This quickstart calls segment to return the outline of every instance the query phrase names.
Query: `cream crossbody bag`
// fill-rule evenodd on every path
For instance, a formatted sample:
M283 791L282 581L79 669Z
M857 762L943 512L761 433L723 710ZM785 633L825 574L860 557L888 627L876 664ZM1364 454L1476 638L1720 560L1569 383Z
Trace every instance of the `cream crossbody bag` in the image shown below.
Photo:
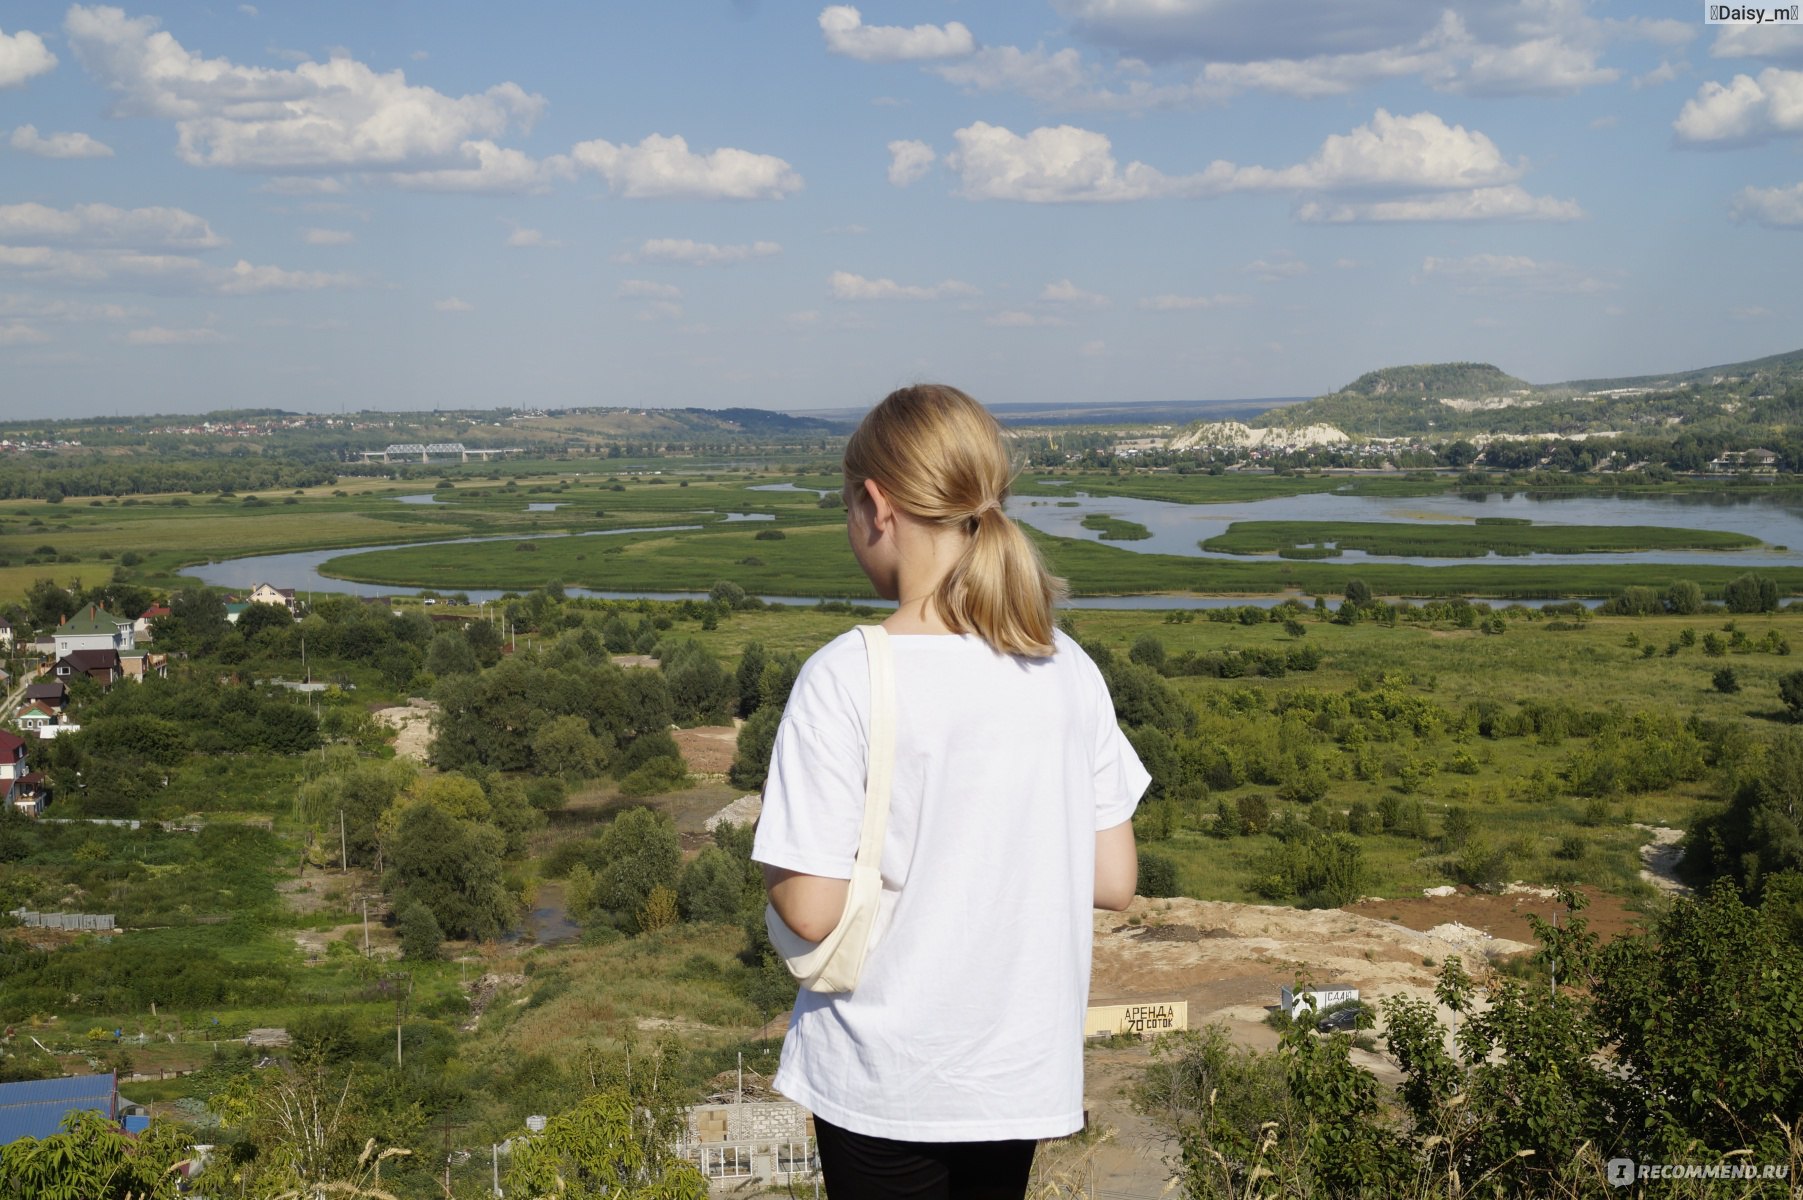
M807 941L792 931L771 905L766 906L765 923L772 946L804 990L826 993L850 992L855 986L874 933L882 887L880 864L888 819L895 746L896 706L892 652L886 629L874 625L858 627L865 642L871 686L871 713L865 799L860 841L842 915L834 929L818 942Z

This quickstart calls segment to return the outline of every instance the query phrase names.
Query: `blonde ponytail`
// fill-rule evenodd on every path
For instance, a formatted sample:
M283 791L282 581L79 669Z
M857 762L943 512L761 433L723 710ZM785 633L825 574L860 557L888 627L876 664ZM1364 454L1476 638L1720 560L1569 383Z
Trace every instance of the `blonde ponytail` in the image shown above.
M867 415L847 444L844 460L845 493L850 504L867 480L875 480L900 510L919 520L965 527L971 534L960 557L941 582L933 599L941 619L954 631L975 633L1000 652L1040 658L1053 653L1053 605L1064 595L1065 582L1049 574L1033 544L1002 509L1015 473L1000 426L980 404L955 387L927 384L896 390Z

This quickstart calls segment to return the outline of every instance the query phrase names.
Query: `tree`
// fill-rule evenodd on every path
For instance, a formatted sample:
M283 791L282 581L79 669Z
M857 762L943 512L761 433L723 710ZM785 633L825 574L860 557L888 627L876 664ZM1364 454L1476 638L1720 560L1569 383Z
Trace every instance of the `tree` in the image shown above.
M25 601L30 620L34 627L42 629L52 629L64 619L74 614L77 608L76 598L69 591L48 578L39 578L30 585L26 592Z
M1687 580L1679 580L1670 585L1665 595L1664 604L1669 612L1679 615L1694 615L1701 612L1704 604L1704 595L1700 586L1693 581Z
M426 907L446 934L458 937L493 938L512 922L516 905L505 884L502 868L503 835L496 829L453 816L434 803L416 800L405 804L386 852L391 867L392 889L401 900L415 900Z
M1370 587L1362 579L1354 578L1348 581L1344 590L1344 600L1355 608L1361 609L1371 605L1374 598Z
M455 674L473 674L479 670L477 657L467 638L459 633L447 630L436 634L428 647L424 667L437 678Z
M435 961L439 959L443 934L431 911L422 903L411 899L402 903L396 911L396 924L404 959L418 961Z
M1734 668L1730 666L1725 666L1713 672L1712 683L1715 690L1722 693L1729 694L1738 692L1741 686Z
M780 707L760 707L738 730L735 757L728 775L733 786L751 790L761 789L766 779L782 712Z
M1803 670L1784 673L1779 679L1779 695L1793 721L1803 721Z
M1724 587L1723 602L1731 613L1754 613L1774 611L1777 607L1778 593L1776 583L1772 579L1752 573L1747 573L1733 579Z
M573 781L599 776L606 768L611 746L591 732L589 722L580 716L568 715L554 718L543 726L532 740L533 761L536 771Z
M762 678L769 661L768 657L761 643L751 642L743 647L735 675L738 691L738 715L747 719L757 711L762 701Z
M516 1134L502 1191L509 1196L536 1197L562 1196L577 1200L606 1196L627 1200L708 1200L708 1182L694 1165L678 1157L658 1112L673 1109L669 1103L648 1106L624 1087L615 1086L588 1096L573 1107L550 1118L542 1134ZM664 1071L640 1072L657 1078L669 1073L666 1063ZM641 1118L641 1112L651 1114L650 1122Z
M597 841L593 904L598 914L604 913L611 922L631 933L640 931L640 913L646 910L654 888L673 888L677 881L681 855L679 840L673 823L667 815L650 809L628 809L604 830Z
M1155 851L1142 848L1138 850L1138 880L1136 894L1150 898L1161 898L1181 895L1178 886L1176 865L1171 859Z
M294 620L290 610L283 604L253 603L247 605L239 617L236 627L241 637L247 642L254 641L267 630L292 628Z
M1139 635L1128 652L1130 661L1160 672L1166 662L1166 649L1162 640L1152 633Z
M24 1137L0 1146L0 1195L41 1200L176 1200L184 1188L173 1167L193 1154L192 1140L181 1127L158 1119L142 1135L127 1135L102 1112L76 1109L63 1118L63 1131L40 1139Z

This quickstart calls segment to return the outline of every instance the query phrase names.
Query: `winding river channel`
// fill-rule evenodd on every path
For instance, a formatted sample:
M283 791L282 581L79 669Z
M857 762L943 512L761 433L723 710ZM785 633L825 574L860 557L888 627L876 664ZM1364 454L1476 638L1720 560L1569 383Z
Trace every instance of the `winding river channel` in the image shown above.
M1087 515L1109 515L1147 527L1150 538L1108 543L1126 551L1206 558L1233 558L1202 551L1198 545L1238 521L1358 521L1412 523L1466 523L1481 517L1529 518L1537 526L1656 526L1742 533L1761 540L1761 547L1734 551L1650 551L1613 554L1531 554L1481 558L1379 557L1348 549L1337 562L1364 559L1429 567L1476 563L1509 564L1685 563L1763 567L1803 565L1803 504L1766 495L1538 497L1521 494L1444 494L1430 497L1386 498L1320 493L1241 502L1193 505L1072 492L1068 498L1016 497L1007 504L1008 514L1049 534L1079 540L1100 541L1100 534L1081 525ZM283 553L210 562L182 572L210 585L239 589L267 580L298 589L366 596L411 595L427 589L355 582L332 578L320 569L332 560L371 550L487 541L544 540L554 537L603 537L628 533L699 529L698 524L566 534L505 535ZM1158 595L1078 598L1065 602L1072 607L1123 608L1205 608L1246 604L1246 598ZM691 599L706 593L611 591L569 587L570 594L615 599ZM502 590L465 588L449 578L432 590L461 593L474 602L499 598ZM807 605L838 597L765 596L768 601ZM727 522L769 519L766 514L728 513ZM432 496L397 497L404 504L435 503Z

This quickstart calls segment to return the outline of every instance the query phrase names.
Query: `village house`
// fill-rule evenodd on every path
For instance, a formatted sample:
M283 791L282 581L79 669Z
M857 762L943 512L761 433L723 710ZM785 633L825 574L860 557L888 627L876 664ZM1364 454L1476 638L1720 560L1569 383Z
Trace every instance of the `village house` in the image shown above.
M12 717L14 725L23 732L35 735L46 725L59 723L59 714L42 701L31 701L18 708Z
M104 687L109 687L121 678L123 669L120 656L116 650L84 650L73 651L58 658L51 671L58 681L66 684L83 677L93 679Z
M6 651L10 652L14 644L14 634L12 625L4 618L0 616L0 651Z
M66 684L59 680L51 679L28 684L25 692L24 699L26 703L40 703L60 716L67 706L68 692Z
M135 650L135 626L133 621L115 618L102 607L91 605L61 623L54 630L54 643L51 653L58 660L78 651L109 651L119 656Z
M248 595L248 602L278 605L287 608L291 614L299 616L295 588L278 588L265 582L256 585Z
M26 740L9 731L0 730L0 807L11 807L23 809L21 801L25 791L24 780L31 773L26 758ZM31 803L31 814L35 815L36 806L35 797Z
M171 616L173 611L166 605L154 605L147 609L134 620L133 626L136 639L141 642L153 641L152 623L159 618Z

